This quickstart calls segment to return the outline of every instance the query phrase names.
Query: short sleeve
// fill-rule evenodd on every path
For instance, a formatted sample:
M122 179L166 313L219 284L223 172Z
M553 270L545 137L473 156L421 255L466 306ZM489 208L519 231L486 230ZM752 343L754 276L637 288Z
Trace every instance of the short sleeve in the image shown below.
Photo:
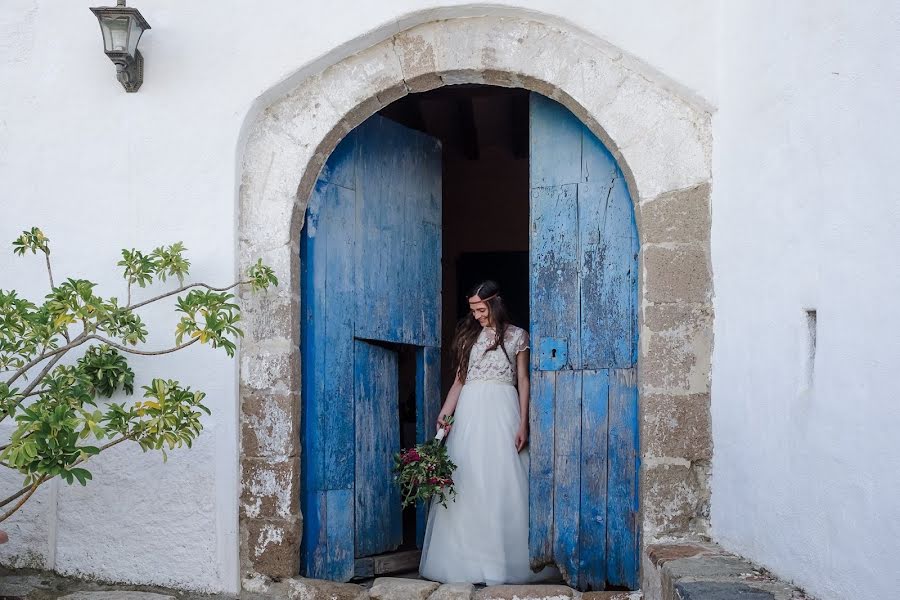
M530 345L530 341L528 332L520 328L518 337L516 341L515 349L515 353L517 354L525 350L529 349Z

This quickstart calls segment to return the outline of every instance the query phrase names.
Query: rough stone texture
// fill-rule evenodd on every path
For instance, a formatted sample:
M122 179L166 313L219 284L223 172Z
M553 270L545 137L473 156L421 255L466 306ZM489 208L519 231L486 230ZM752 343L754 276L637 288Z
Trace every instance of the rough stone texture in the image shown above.
M244 457L241 462L241 473L242 489L240 509L242 515L250 518L289 519L299 512L299 484L294 474L299 471L299 458L292 458L282 461L270 462L266 459Z
M641 205L642 215L645 220L642 239L643 243L667 243L704 242L710 240L710 185L705 183L698 186L662 195Z
M475 593L475 600L562 600L575 597L575 591L565 585L499 585L486 587Z
M615 591L603 591L599 592L586 592L580 595L581 600L640 600L642 596L641 592Z
M641 488L643 492L643 512L644 536L649 543L663 538L691 533L705 533L709 514L708 473L704 463L694 463L681 459L662 459L662 464L650 458L641 471Z
M643 560L642 592L647 600L809 600L808 596L801 590L774 577L765 570L742 558L729 553L717 545L709 542L691 542L651 545L646 548Z
M374 600L425 600L438 589L440 584L424 580L384 577L375 579L373 586L369 590L369 596Z
M290 591L289 596L290 600L363 600L369 597L367 591L361 586L355 584L343 583L312 579L294 578L288 582Z
M244 457L263 457L273 459L285 459L299 455L299 420L295 417L300 413L299 393L281 394L272 394L247 392L241 407L241 450Z
M660 245L642 246L644 269L644 280L646 287L645 299L650 302L688 302L707 303L711 300L712 280L707 244L694 243L690 244ZM649 226L644 215L645 229Z
M470 600L474 593L474 585L465 583L457 583L453 584L442 584L429 598L429 600Z
M677 597L681 600L730 600L734 599L747 600L774 600L774 595L770 592L736 582L691 582L676 584Z
M244 516L241 520L242 553L257 571L273 577L291 577L299 572L299 551L301 524L298 517L297 521L254 519Z
M38 575L13 575L9 576L0 577L0 596L11 597L25 597L38 590L47 590L52 589L53 582L51 578Z
M148 592L123 590L117 591L81 591L60 597L60 600L175 600L175 596L161 594Z
M645 442L642 454L646 457L679 457L690 461L701 460L710 460L712 456L712 444L710 412L710 399L708 394L695 394L686 396L646 395L642 412L641 439Z
M558 100L575 113L604 143L620 164L635 202L642 247L641 306L645 308L640 357L641 403L648 392L664 396L708 393L709 354L711 347L711 282L708 252L710 159L712 146L709 108L672 90L679 88L622 51L583 32L526 18L488 16L472 18L452 18L414 26L301 80L283 84L290 92L264 109L246 130L239 193L239 262L242 273L260 257L274 267L282 285L270 294L241 298L247 318L241 353L242 500L241 505L242 563L246 570L277 576L294 576L299 552L299 508L260 490L276 479L295 491L300 477L295 444L299 411L293 404L299 389L298 315L299 265L297 242L308 197L321 166L342 137L371 114L405 94L458 83L483 83L526 88ZM707 493L698 479L702 464L686 462L682 476L651 474L641 503L653 523L666 532L703 521L696 512ZM706 460L709 448L701 430L706 415L663 410L647 413L653 421L644 434L666 436L645 446L654 451L679 453ZM650 304L675 304L681 308L669 315L670 323L660 329ZM265 462L282 464L277 476L258 467ZM675 515L676 508L695 512ZM673 418L680 424L666 428ZM697 400L695 410L705 410Z

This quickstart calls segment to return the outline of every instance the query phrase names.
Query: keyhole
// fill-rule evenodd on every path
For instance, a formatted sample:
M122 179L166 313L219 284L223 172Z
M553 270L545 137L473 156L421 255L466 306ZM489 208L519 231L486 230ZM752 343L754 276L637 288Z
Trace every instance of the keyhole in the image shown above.
M557 351L555 348L551 350L551 356L552 358L556 358L556 355Z

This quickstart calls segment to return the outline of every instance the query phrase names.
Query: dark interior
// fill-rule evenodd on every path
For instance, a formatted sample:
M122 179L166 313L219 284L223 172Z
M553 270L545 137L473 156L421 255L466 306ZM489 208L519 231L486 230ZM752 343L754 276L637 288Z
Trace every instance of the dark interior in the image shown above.
M381 115L437 138L443 145L443 246L442 385L444 395L452 383L452 357L448 352L457 321L468 311L465 294L482 279L493 279L499 283L515 324L527 328L529 316L528 270L529 168L528 92L521 89L474 85L455 85L404 97L382 110Z

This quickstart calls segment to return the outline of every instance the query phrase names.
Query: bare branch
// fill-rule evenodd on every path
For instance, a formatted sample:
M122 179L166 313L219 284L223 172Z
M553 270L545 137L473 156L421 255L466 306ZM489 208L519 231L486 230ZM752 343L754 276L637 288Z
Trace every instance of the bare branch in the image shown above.
M34 493L40 485L46 481L47 475L43 476L30 487L24 495L14 507L0 517L0 522L4 521L17 511Z
M89 337L92 337L114 348L124 352L140 355L159 355L171 353L181 350L193 344L199 340L199 338L194 338L190 341L165 350L151 351L145 351L139 350L118 344L110 340L97 335L93 335Z
M133 305L130 305L126 308L136 309L148 304L152 303L170 296L178 294L195 287L203 287L210 291L221 292L227 291L239 286L242 285L251 283L251 281L239 281L231 285L225 287L217 288L204 283L197 283L186 285L172 291L164 293Z
M6 383L10 385L23 374L44 360L66 352L86 342L94 336L86 336L86 331L76 337L73 341L66 345L49 352L45 352L16 371L10 379ZM39 377L34 380L38 381Z

